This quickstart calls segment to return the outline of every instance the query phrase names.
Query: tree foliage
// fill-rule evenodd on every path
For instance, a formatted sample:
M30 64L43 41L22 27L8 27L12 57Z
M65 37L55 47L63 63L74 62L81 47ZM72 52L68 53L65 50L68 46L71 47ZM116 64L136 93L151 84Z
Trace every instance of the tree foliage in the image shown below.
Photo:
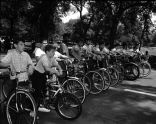
M1 25L0 35L9 36L11 39L15 37L22 37L25 39L32 39L40 41L45 39L50 40L57 35L61 36L65 33L70 33L72 40L80 40L85 41L87 37L96 42L105 42L110 45L110 49L114 46L115 42L119 37L125 33L130 33L137 36L140 40L140 44L143 38L144 42L146 42L149 40L150 28L152 25L150 18L151 13L156 11L156 1L119 1L109 0L105 1L101 0L65 0L67 1L61 0L5 0L1 0L1 18L0 27ZM67 16L70 9L74 13L79 12L80 16L80 20L72 20L67 23L62 23L60 17ZM82 12L84 7L87 7L88 11L87 15L83 16ZM75 7L71 7L72 4Z

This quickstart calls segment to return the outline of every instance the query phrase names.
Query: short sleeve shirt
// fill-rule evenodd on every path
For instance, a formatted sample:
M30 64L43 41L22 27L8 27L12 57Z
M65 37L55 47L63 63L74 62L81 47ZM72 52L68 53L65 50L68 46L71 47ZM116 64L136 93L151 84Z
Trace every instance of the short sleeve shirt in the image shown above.
M109 49L105 47L101 50L104 51L102 52L109 53Z
M11 73L10 77L11 79L15 79L16 75L16 72L20 72L22 73L18 74L18 77L19 81L24 81L28 80L28 76L27 69L28 65L33 65L33 63L29 55L27 55L29 54L25 52L19 53L17 50L13 49L15 50L10 50L7 54L1 61L4 63L9 64L11 69Z
M68 51L68 46L67 48L66 44L63 43L59 46L61 46L61 51L59 51L63 54L69 55L67 54L69 54Z
M45 55L45 52L39 48L36 48L34 52L35 53L35 57L41 57L44 53Z
M57 51L56 50L54 56L55 58L59 58L63 55Z
M57 62L55 57L54 57L50 59L46 56L48 55L43 55L38 62L35 68L35 70L36 70L41 73L45 73L46 71L45 70L45 66L52 68L52 67L56 67L58 64L58 62Z
M76 59L80 60L81 58L82 52L81 48L77 45L75 45L74 47L73 45L71 52L72 50L72 54Z

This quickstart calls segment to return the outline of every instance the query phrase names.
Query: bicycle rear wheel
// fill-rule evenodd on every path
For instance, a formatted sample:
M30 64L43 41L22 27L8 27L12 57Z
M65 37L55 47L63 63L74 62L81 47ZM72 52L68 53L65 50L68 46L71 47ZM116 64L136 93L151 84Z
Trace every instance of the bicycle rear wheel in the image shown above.
M21 90L19 90L10 95L10 98L9 96L6 108L6 112L7 118L9 124L35 124L36 120L37 112L36 104L34 99L31 94Z
M151 71L151 65L147 62L143 62L139 64L140 74L140 76L141 78L146 77L149 75L150 75Z
M98 94L102 92L105 87L105 82L101 74L97 71L91 71L86 74L90 77L91 81L91 89L90 93L93 94Z
M91 90L91 82L90 78L86 75L82 77L82 82L85 88L85 95L88 96Z
M102 75L102 76L105 82L105 86L103 90L108 90L111 84L111 79L110 75L105 68L102 68L97 71Z
M133 81L139 78L140 74L140 72L139 67L135 64L129 63L131 64L126 64L124 70L124 74L126 79L129 80Z
M123 83L122 82L124 79L124 67L123 66L119 64L115 64L114 66L117 71L118 69L119 75L119 83Z
M108 67L107 70L110 75L111 79L111 86L114 86L118 84L119 80L119 72L113 67Z
M60 117L64 118L62 119L73 120L77 118L81 115L82 109L82 105L79 99L74 95L70 93L63 93L59 95L57 99L56 106L55 104L56 111Z

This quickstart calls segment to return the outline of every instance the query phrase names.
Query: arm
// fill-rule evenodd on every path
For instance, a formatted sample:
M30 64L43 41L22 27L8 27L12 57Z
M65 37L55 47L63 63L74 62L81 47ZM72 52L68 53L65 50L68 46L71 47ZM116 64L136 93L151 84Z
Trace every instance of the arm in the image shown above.
M59 75L57 69L56 71L53 67L52 69L50 65L49 67L49 60L44 56L43 56L40 61L42 61L42 64L46 72L49 72L50 74L54 74L54 73L58 75ZM52 65L56 67L58 67L56 65L52 60ZM55 59L56 63L58 62L56 61Z
M67 56L69 56L69 52L68 48L64 43L63 48L63 53Z
M62 59L60 58L65 59L69 59L69 57L65 55L63 55L57 51L54 53L58 55L57 56L56 58L60 57L58 58Z
M34 65L32 61L32 60L28 54L27 55L27 59L28 63L27 68L28 66L28 74L31 74L29 75L33 74L34 69Z
M60 58L67 59L69 59L69 57L65 55L62 55L61 53Z
M35 56L36 62L38 62L40 58L39 56Z
M36 60L38 62L41 57L41 56L45 54L45 52L38 48L39 49L36 49L35 53L34 51Z
M61 67L56 60L57 59L54 59L52 64L59 70L59 75L62 75L62 68Z

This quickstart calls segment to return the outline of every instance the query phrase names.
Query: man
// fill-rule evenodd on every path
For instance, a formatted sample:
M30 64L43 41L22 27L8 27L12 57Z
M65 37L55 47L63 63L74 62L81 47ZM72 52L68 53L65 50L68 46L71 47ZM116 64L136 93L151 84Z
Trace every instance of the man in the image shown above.
M78 43L72 47L71 53L75 59L76 58L77 60L81 60L83 53L84 49L83 51L83 44L84 43L80 42Z
M62 41L63 42L59 41L58 44L60 45L59 52L64 55L69 56L69 53L68 48L64 42Z
M16 78L18 79L19 83L18 85L21 86L25 86L29 87L30 86L30 82L28 81L29 79L29 74L30 76L33 72L33 67L34 69L33 63L29 55L27 54L29 53L24 52L24 42L22 40L18 40L14 42L14 45L15 49L9 50L6 56L2 59L0 63L0 67L10 67L10 81L8 83L8 87L9 87L8 91L9 93L16 88ZM30 112L30 116L33 116L32 112Z
M92 46L89 40L88 40L84 46L83 47L84 52L85 50L85 54L88 54L92 52Z
M41 95L42 97L42 92L45 93L46 87L46 73L53 74L55 73L57 75L62 75L62 70L55 58L54 56L56 49L56 47L52 45L46 45L45 48L45 53L47 53L43 55L39 60L35 68L35 70L32 76L32 86L35 90L34 94L33 95L38 105L38 108L41 102L40 99ZM58 72L55 68L52 67L54 67L58 68Z
M59 52L58 51L58 50L60 47L58 43L55 43L52 45L56 47L56 50L54 56L55 57L57 61L61 61L61 59L69 59L71 58L66 55L64 55Z
M109 49L106 47L105 43L104 43L100 45L101 47L101 52L105 53L109 53Z
M36 47L34 51L35 58L36 60L36 64L38 62L41 56L45 54L45 52L43 50L43 44L39 42L37 44L36 42Z
M5 67L9 67L10 65L11 73L10 78L12 81L15 87L16 85L15 79L17 75L18 80L22 83L20 84L25 84L29 83L27 82L29 77L33 72L33 63L29 55L27 54L29 53L24 52L24 42L22 40L18 40L14 42L15 49L8 51L7 55L1 60L0 66Z

